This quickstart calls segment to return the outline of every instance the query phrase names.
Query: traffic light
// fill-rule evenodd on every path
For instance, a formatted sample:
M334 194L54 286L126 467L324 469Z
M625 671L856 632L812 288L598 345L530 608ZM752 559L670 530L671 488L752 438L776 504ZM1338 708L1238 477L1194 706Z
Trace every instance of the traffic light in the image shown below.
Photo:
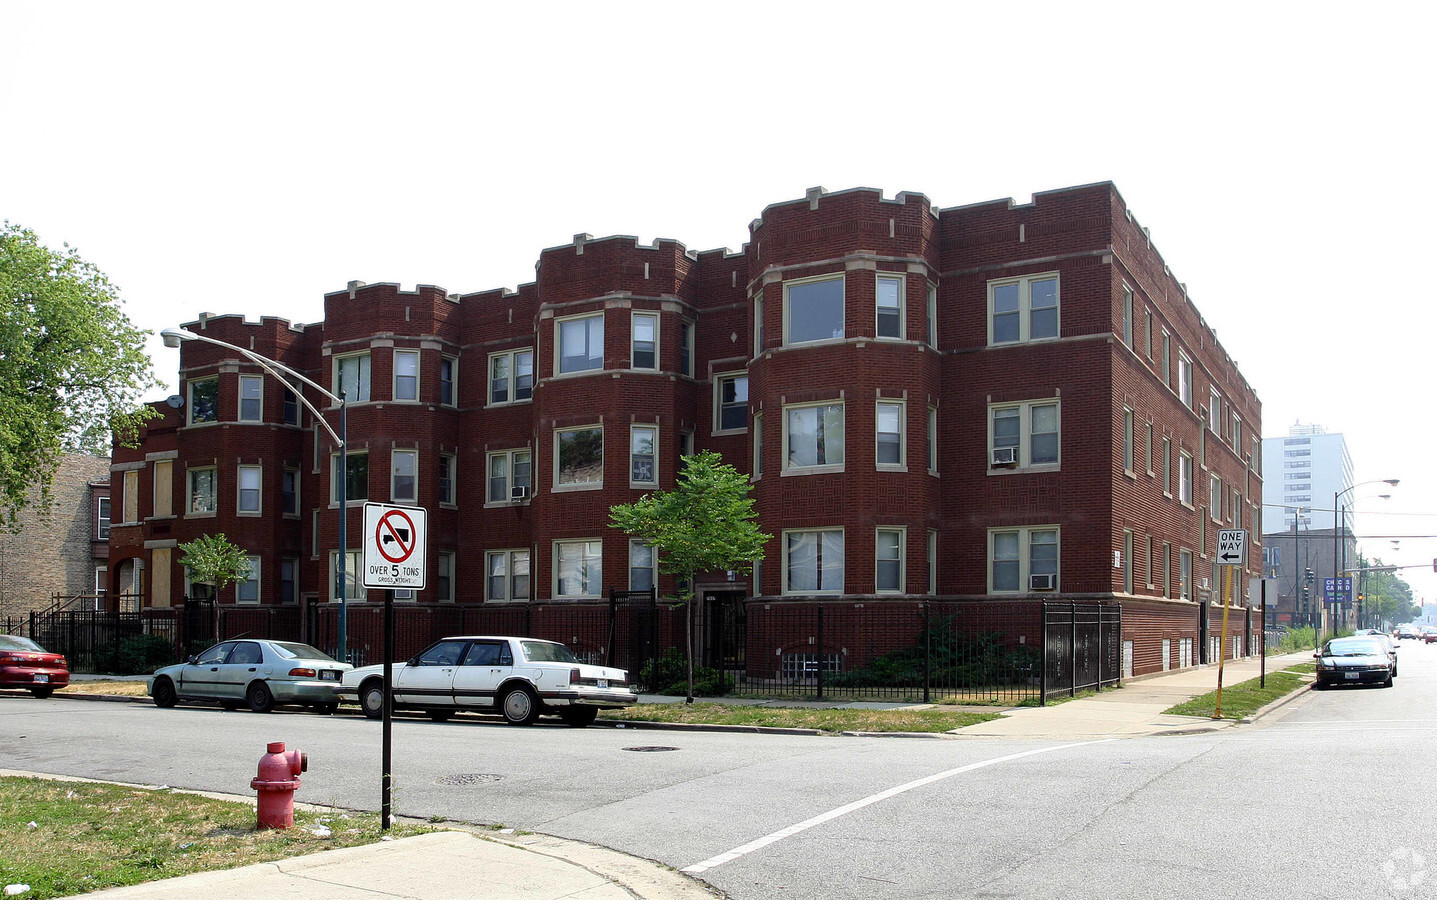
M1307 585L1303 585L1301 592L1301 611L1305 613L1310 611L1311 607L1311 588Z

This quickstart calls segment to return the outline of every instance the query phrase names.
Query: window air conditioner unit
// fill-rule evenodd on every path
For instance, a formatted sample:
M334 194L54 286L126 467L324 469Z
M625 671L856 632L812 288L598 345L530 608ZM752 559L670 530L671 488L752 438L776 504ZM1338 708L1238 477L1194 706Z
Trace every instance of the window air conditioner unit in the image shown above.
M510 493L510 497L511 501L516 502L526 500L528 491L527 486L511 486Z
M991 467L1008 466L1017 466L1017 448L1013 447L995 448L991 450Z
M1030 577L1030 590L1035 591L1051 591L1055 589L1055 583L1056 577L1052 574L1032 574Z

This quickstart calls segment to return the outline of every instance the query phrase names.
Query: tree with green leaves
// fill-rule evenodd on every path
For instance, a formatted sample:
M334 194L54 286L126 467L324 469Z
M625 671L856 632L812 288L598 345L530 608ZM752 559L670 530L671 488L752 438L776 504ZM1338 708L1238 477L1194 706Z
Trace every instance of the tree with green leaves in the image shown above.
M203 535L191 541L177 545L182 554L180 561L189 571L192 582L211 585L216 595L225 587L245 580L250 575L250 564L247 552L233 543L222 533Z
M18 513L29 505L48 506L52 481L64 453L85 451L108 456L113 434L130 447L138 438L138 427L155 413L140 402L144 392L163 386L154 376L143 344L148 333L133 326L122 311L119 293L102 272L67 245L61 253L43 246L34 232L6 221L0 224L0 354L0 528L18 529Z
M1410 585L1393 570L1385 570L1385 564L1379 559L1369 560L1359 555L1358 568L1365 569L1364 602L1364 613L1372 616L1377 620L1399 624L1408 622L1420 615L1420 606L1414 601Z
M722 461L720 453L706 451L685 457L673 489L648 493L633 503L615 506L610 510L611 526L650 544L659 554L659 570L680 578L680 600L686 608L687 702L693 702L693 583L698 574L725 569L744 574L752 573L753 563L764 558L763 546L772 536L759 531L749 477Z

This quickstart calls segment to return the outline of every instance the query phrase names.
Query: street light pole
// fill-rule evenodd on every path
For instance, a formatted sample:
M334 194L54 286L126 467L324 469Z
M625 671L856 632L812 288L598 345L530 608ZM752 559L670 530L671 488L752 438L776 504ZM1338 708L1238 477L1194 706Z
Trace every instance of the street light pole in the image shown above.
M1334 518L1334 558L1333 565L1334 569L1333 584L1334 598L1337 593L1339 581L1346 568L1345 519L1341 506L1341 497L1364 485L1384 483L1394 486L1399 485L1400 479L1381 479L1358 483L1335 493L1333 506ZM1339 530L1338 521L1341 521L1341 530ZM1342 560L1339 565L1339 553Z
M248 349L187 330L172 328L160 332L166 347L178 349L181 343L195 340L232 350L258 365L277 380L284 384L283 371L338 404L341 430L337 433L324 416L304 395L302 390L295 392L298 399L337 444L340 470L338 537L339 544L337 593L339 608L337 631L338 646L337 655L341 661L347 661L347 596L345 573L345 551L347 508L347 407L343 389L336 395L304 375L278 362L259 355Z

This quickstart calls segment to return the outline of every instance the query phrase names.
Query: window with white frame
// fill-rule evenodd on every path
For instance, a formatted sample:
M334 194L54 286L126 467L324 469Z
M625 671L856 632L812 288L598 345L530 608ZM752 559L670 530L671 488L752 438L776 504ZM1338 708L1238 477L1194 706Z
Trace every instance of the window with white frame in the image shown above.
M1181 452L1179 458L1179 485L1180 489L1179 498L1182 503L1189 506L1193 506L1193 459L1191 455L1185 452Z
M1193 382L1192 361L1180 350L1178 360L1178 375L1179 381L1178 390L1180 398L1185 405L1191 408L1193 404Z
M1222 405L1221 395L1216 387L1212 386L1210 389L1210 400L1208 410L1208 427L1214 433L1220 433L1222 417L1221 409Z
M344 477L345 499L347 503L359 500L367 500L369 487L369 463L367 451L348 451L344 468ZM331 503L338 503L340 499L340 454L334 452L331 456Z
M1134 415L1132 410L1125 408L1123 412L1123 471L1128 474L1133 474L1135 465L1134 438Z
M263 376L251 375L239 375L239 422L260 422L262 418L263 390Z
M763 472L764 438L764 423L763 414L755 414L753 421L753 455L752 460L753 480L761 479Z
M1007 593L1041 591L1057 591L1058 584L1059 532L1055 526L989 529L990 591L994 593Z
M929 529L927 533L927 594L937 594L938 548L938 531Z
M1241 442L1242 426L1241 418L1238 414L1234 413L1232 417L1232 428L1231 443L1234 449L1240 451Z
M437 602L454 602L455 596L455 584L454 579L456 554L452 552L439 552L437 560L435 593Z
M1163 541L1162 548L1161 570L1162 572L1162 596L1167 597L1173 597L1171 575L1171 544Z
M1171 336L1167 329L1163 328L1161 334L1161 365L1162 379L1165 384L1171 386L1172 382L1171 375Z
M758 290L753 297L753 356L756 358L762 354L763 350L765 333L764 328L764 301L762 291Z
M878 528L876 532L875 557L876 562L875 581L875 592L880 593L903 593L905 589L905 542L906 528Z
M657 458L656 454L658 427L654 425L632 425L631 430L630 453L630 485L636 487L655 487L658 481Z
M1209 513L1214 520L1221 521L1221 508L1223 496L1221 478L1215 474L1210 474L1209 483Z
M240 604L258 604L260 600L260 589L261 557L252 555L245 558L248 564L248 570L244 579L236 583L236 602Z
M679 333L680 337L680 372L684 375L692 377L694 373L694 323L685 320L680 323Z
M530 600L530 552L526 549L487 551L486 558L486 599L491 601Z
M784 465L786 471L809 469L841 470L845 460L845 438L844 403L838 402L785 406L784 440L785 454Z
M283 388L282 408L283 424L293 426L299 426L301 422L300 404L296 391L288 385Z
M1151 309L1144 307L1144 332L1143 341L1146 355L1149 360L1153 358L1152 338L1153 314Z
M1124 284L1122 292L1122 339L1124 344L1132 349L1134 338L1134 299L1132 290Z
M1155 584L1154 579L1154 541L1151 535L1145 537L1145 576L1144 583L1150 588Z
M321 550L320 546L321 534L321 514L319 509L313 509L311 512L310 534L311 532L311 557L316 559L320 556Z
M1031 401L1022 403L990 406L990 467L1004 466L1018 469L1037 468L1055 469L1059 466L1060 430L1059 403L1051 401Z
M189 425L218 421L218 378L212 378L192 380L188 382L189 398L188 406L189 414Z
M365 601L367 594L362 582L362 550L348 550L345 554L345 570L344 574L345 596L347 601ZM329 565L328 590L330 602L337 602L339 598L337 590L339 583L338 569L339 561L339 550L329 550Z
M1134 589L1134 570L1133 565L1134 535L1131 530L1123 530L1122 562L1123 584L1122 588L1125 593L1131 595Z
M1058 276L1054 273L996 280L988 282L989 314L989 345L1016 343L1056 338L1059 333L1059 295Z
M402 450L396 449L391 451L391 500L398 502L417 502L417 458L418 454L416 450L408 449Z
M109 538L111 527L111 497L97 497L96 526L95 536L100 540L105 540Z
M217 471L215 467L189 468L187 491L186 508L190 514L208 514L215 513L217 509Z
M1154 456L1153 449L1154 445L1153 440L1153 423L1150 421L1145 423L1145 454L1146 472L1150 476L1154 475L1153 456Z
M454 505L456 501L456 474L457 460L455 454L449 453L439 453L438 485L438 500L441 505Z
M582 489L602 486L603 478L603 426L584 426L555 430L555 477L554 484L556 489Z
M937 287L931 284L927 284L926 297L926 340L930 347L936 349L938 345L937 324Z
M494 405L524 401L532 399L533 379L533 351L528 348L500 353L491 354L489 358L489 404Z
M439 372L439 396L440 404L446 406L457 406L456 386L457 382L458 362L457 358L450 356L441 356Z
M840 529L795 530L784 532L784 579L783 590L785 594L842 593L844 588L844 531Z
M488 480L487 503L507 503L515 499L527 499L532 493L532 454L529 448L521 448L488 453L487 460L487 476ZM523 497L517 497L515 488L523 488Z
M562 599L596 598L602 595L602 543L597 540L555 541L555 598Z
M416 401L418 396L420 352L416 350L395 350L393 354L394 375L393 398L397 401Z
M1179 598L1185 600L1191 599L1192 594L1193 556L1192 551L1184 548L1180 548L1179 555Z
M876 413L876 461L878 469L889 469L902 470L906 469L906 444L904 431L905 413L904 403L884 401L877 404Z
M371 392L371 354L365 352L334 357L334 383L339 386L337 392L349 403L366 402L370 400Z
M938 416L937 409L929 406L927 410L926 433L926 463L927 471L931 474L937 474L937 420Z
M845 278L840 275L791 281L784 284L784 309L785 345L840 339L845 336Z
M748 375L743 373L718 374L715 378L715 417L714 430L716 433L744 430L748 424L748 404L749 382Z
M904 305L906 276L881 273L876 276L876 337L883 338L900 339L904 337L905 325Z
M300 511L300 474L297 468L287 467L282 469L281 476L281 511L284 516L297 517Z
M629 591L647 591L655 588L657 583L657 552L652 546L641 541L631 540L629 544Z
M557 350L555 358L556 374L561 374L603 369L604 362L604 327L603 314L599 313L557 320L555 325Z
M658 368L659 351L658 334L659 317L656 313L634 312L631 318L631 365L633 369L652 370Z
M1171 439L1165 435L1162 442L1162 461L1163 491L1166 496L1172 496L1171 449Z

